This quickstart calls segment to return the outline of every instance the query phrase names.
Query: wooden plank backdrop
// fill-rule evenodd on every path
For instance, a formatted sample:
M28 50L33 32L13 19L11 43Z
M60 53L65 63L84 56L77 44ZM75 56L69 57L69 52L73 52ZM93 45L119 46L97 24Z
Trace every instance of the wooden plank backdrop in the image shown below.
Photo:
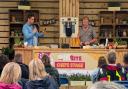
M46 45L52 44L50 43L57 44L60 42L59 35L59 17L68 16L78 16L80 21L79 24L80 22L79 26L81 26L82 17L86 15L87 16L96 23L96 26L94 28L97 33L97 37L99 33L98 29L99 31L98 25L99 27L99 11L107 11L107 4L108 2L112 2L114 0L29 0L33 10L34 9L41 11L40 12L40 18L41 20L55 18L57 19L57 24L53 25L51 25L45 26L41 25L40 30L42 31L46 29L48 33L46 35L43 40L41 38L40 43ZM0 0L0 49L5 46L4 45L8 46L9 42L9 36L8 38L9 32L9 12L8 14L9 9L17 9L18 4L19 0ZM115 0L118 1L121 3L121 9L123 10L127 10L128 8L128 0ZM65 41L63 42L68 42L68 39L67 41L63 40ZM49 38L50 40L50 41L48 40ZM57 42L56 40L57 38Z
M79 0L59 0L59 9L60 13L59 11L59 15L60 19L62 17L79 17ZM59 43L61 47L61 44L65 43L69 43L70 42L70 38L59 38ZM61 30L61 29L60 28L60 30Z

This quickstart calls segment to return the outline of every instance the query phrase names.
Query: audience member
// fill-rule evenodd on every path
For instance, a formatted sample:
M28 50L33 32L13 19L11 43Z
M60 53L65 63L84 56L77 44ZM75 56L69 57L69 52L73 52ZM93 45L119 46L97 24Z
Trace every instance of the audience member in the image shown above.
M23 59L21 54L16 54L14 58L14 61L20 65L22 71L22 75L21 78L28 79L29 79L29 69L27 65L23 63Z
M122 66L118 66L116 63L116 53L114 51L110 51L107 56L108 64L109 65L103 66L101 69L100 67L99 78L97 79L102 80L106 80L110 81L117 80L125 80L124 72Z
M128 89L126 88L122 85L112 82L102 81L98 81L100 82L97 82L91 86L92 87L88 89Z
M0 89L22 89L22 88L18 83L19 79L20 81L21 75L21 68L20 67L17 63L11 62L9 63L8 63L4 66L0 79Z
M106 60L104 56L100 56L98 61L98 65L97 69L94 70L91 76L92 78L93 83L97 81L98 81L98 79L100 68L103 68L101 67L107 65L107 64Z
M27 87L27 89L58 89L57 85L54 79L50 76L49 76L45 70L44 64L40 61L42 60L36 59L38 60L32 60L29 64L29 77L30 81L28 81L26 85Z
M3 68L5 65L6 64L9 62L9 58L5 55L4 54L0 54L0 76L1 74L1 73L3 69Z
M128 80L128 54L127 52L124 56L123 63L124 61L124 65L125 75L126 80Z
M51 65L50 58L46 55L44 55L41 60L42 60L42 61L44 64L46 72L52 76L55 80L57 82L58 86L60 86L60 82L58 70L54 67Z

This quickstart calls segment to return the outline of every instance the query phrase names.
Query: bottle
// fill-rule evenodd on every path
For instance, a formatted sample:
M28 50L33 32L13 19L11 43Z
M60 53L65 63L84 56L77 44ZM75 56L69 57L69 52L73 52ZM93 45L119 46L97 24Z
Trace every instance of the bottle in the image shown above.
M118 33L118 29L116 29L116 37L119 37Z
M122 35L120 27L118 27L118 36L121 37Z
M112 36L111 31L109 34L109 38L113 37Z
M105 37L108 37L108 33L106 31L105 33Z
M119 19L117 17L116 19L116 24L120 23L119 22Z
M124 30L123 33L123 37L126 37L127 35L126 30Z
M106 38L105 45L106 48L108 44L108 38Z

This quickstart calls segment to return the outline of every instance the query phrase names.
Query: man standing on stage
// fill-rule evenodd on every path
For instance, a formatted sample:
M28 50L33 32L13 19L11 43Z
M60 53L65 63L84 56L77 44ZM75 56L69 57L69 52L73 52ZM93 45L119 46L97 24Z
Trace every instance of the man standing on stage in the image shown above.
M43 33L39 33L35 25L34 24L34 18L35 18L33 14L29 14L31 15L28 15L26 25L25 23L22 29L22 30L24 37L24 43L28 45L26 46L37 46L38 42L38 37L42 37L45 35Z
M89 18L85 16L82 21L82 27L79 31L79 35L78 35L80 39L81 43L79 44L82 46L86 45L90 45L96 42L97 41L96 37L96 33L95 32L91 26L89 26Z

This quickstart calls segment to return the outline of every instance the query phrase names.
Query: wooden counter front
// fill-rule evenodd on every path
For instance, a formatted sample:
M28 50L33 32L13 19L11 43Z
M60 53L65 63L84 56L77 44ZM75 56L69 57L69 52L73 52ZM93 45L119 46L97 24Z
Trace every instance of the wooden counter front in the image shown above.
M39 52L44 52L59 53L70 53L68 54L73 53L77 53L81 54L85 55L84 54L88 55L97 61L100 56L105 56L105 58L107 54L109 50L110 49L59 49L61 48L56 49L46 48L48 49L38 48L15 48L15 54L20 53L23 55L24 63L27 64L28 64L32 59L37 58L37 54L36 56L34 55ZM123 57L123 56L128 50L128 49L115 49L117 56L117 63L122 63ZM87 61L88 62L90 62L86 64L89 66L91 65L89 64L93 64L93 63L93 59L92 62L90 59L86 59L91 61ZM96 66L98 64L95 64L95 65ZM98 63L96 62L94 62L94 63Z

